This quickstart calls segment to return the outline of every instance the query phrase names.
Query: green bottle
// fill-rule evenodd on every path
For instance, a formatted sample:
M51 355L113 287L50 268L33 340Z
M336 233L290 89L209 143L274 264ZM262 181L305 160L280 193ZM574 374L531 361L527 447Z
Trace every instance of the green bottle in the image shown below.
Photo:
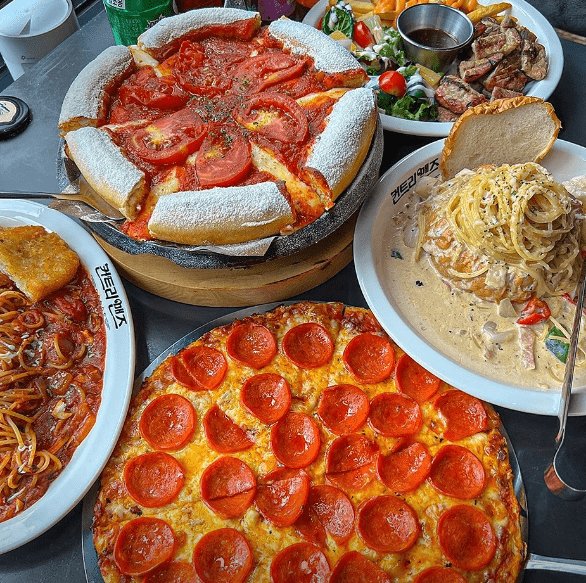
M116 44L121 45L129 45L136 44L138 36L148 28L152 26L160 19L174 14L172 0L103 0Z

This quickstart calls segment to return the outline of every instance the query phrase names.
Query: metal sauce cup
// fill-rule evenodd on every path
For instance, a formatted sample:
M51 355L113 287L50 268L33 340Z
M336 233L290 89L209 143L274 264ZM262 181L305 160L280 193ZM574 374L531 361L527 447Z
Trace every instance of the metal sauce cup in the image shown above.
M396 22L397 29L402 38L406 57L411 61L420 64L437 72L446 72L458 53L472 41L474 33L474 26L465 13L444 4L429 3L414 5L402 11L399 15Z

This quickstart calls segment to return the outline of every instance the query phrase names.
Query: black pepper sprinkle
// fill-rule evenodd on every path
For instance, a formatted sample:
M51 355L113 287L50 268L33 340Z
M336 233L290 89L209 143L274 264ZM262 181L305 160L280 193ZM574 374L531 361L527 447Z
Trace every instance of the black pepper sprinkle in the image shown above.
M415 285L416 283L416 286L420 287L424 286L424 283L419 280L416 280Z

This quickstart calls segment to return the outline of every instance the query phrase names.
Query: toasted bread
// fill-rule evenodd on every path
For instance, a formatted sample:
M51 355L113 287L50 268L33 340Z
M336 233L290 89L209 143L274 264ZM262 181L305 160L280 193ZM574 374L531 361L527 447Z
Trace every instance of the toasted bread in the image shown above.
M513 164L539 161L548 153L556 139L561 126L552 105L537 97L519 96L481 104L466 110L454 124L444 144L440 165L443 179L449 179L465 168L472 170L482 165L494 165Z
M75 275L80 263L77 255L57 233L47 232L42 226L0 227L0 271L9 277L17 287L21 291L33 302L39 301L54 291L59 289L71 281Z

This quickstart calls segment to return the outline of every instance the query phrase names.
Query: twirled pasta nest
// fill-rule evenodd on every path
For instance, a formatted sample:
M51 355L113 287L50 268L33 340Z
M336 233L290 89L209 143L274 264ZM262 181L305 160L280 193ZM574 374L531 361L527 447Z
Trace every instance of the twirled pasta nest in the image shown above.
M581 264L582 223L583 219L581 204L541 166L535 163L483 167L474 171L464 170L453 178L433 188L431 196L421 205L419 217L419 234L418 254L422 249L428 253L432 263L445 280L458 288L472 293L482 300L498 302L505 298L521 303L533 295L542 296L559 295L574 289Z

